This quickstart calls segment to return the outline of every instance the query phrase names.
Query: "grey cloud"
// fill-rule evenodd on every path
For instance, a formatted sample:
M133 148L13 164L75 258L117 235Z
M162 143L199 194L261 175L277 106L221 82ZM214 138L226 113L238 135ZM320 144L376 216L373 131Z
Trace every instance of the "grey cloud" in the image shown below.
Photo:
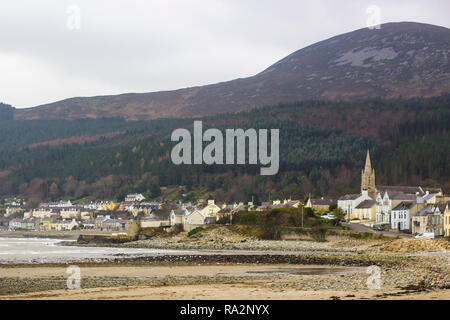
M7 0L0 3L0 100L18 107L28 107L74 96L136 92L146 92L206 84L254 75L285 56L303 47L338 34L364 27L367 19L365 12L368 5L374 4L382 8L382 22L399 21L417 21L450 27L447 13L450 7L448 0L350 1L318 0L314 1L274 0L143 0L91 1L86 0L58 1ZM77 5L81 10L81 30L69 30L66 25L68 17L66 11L70 5Z

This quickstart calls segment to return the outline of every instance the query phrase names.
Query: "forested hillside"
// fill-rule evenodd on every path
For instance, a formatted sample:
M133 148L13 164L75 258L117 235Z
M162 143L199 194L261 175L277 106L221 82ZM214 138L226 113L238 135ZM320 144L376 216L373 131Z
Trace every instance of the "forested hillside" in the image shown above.
M430 99L390 100L373 99L359 103L315 101L285 104L239 113L202 118L205 131L208 127L227 128L280 128L280 173L272 177L259 176L260 165L235 166L173 165L170 159L170 152L175 143L170 142L170 133L177 128L192 128L193 119L161 119L149 121L127 122L121 119L59 120L30 120L14 121L0 115L0 195L18 194L35 199L67 198L76 199L85 197L121 199L127 192L143 192L153 198L161 195L161 187L183 185L189 190L211 193L220 200L247 201L253 197L258 201L273 197L285 197L302 198L309 193L316 195L336 195L359 190L360 176L366 151L370 148L376 173L377 184L416 184L449 188L450 172L449 166L450 142L449 128L450 118L450 95Z

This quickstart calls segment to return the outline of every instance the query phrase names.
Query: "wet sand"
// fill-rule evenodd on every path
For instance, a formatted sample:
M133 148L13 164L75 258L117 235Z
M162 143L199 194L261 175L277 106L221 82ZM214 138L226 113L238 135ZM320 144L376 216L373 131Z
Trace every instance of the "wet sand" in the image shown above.
M160 278L179 276L194 279L204 276L214 278L224 276L230 277L228 281L221 283L197 283L181 284L169 283L140 286L122 286L95 288L90 288L75 290L48 290L15 295L0 296L0 299L63 299L86 300L94 299L179 300L183 299L210 300L295 300L312 299L316 300L345 299L441 299L450 300L450 290L416 291L401 290L397 288L383 288L379 290L338 290L330 289L302 290L286 285L290 283L315 281L332 277L359 276L364 276L366 268L354 267L320 266L264 265L259 266L251 265L206 265L204 266L182 266L164 267L160 266L120 267L89 267L81 268L81 277L98 277L115 279L120 278ZM60 267L36 267L4 268L0 269L2 277L17 277L25 279L39 279L64 276L66 268Z
M290 274L307 275L326 275L333 274L338 275L352 273L358 273L365 272L366 268L356 267L315 266L269 265L206 265L200 266L147 266L125 267L81 267L81 277L153 277L178 276L207 276L211 277L218 276L239 276L262 275ZM66 267L28 267L0 268L0 277L41 278L60 276L66 276Z

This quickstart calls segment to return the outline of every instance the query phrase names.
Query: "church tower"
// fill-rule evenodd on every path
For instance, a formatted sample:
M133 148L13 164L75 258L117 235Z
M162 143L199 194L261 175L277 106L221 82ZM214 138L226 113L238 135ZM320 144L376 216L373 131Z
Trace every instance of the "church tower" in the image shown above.
M375 173L374 168L373 170L371 166L370 153L368 149L367 153L365 166L363 170L362 169L361 188L361 194L363 190L367 190L370 197L375 200L376 199L375 180Z

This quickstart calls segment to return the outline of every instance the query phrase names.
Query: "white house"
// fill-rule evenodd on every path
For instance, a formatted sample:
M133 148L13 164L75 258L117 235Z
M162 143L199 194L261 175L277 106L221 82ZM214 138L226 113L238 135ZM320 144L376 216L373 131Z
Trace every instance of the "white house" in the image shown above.
M79 223L74 219L70 220L66 220L59 222L60 226L60 230L63 231L69 231L73 229L74 227L78 227L79 225Z
M346 195L337 200L337 204L338 208L340 208L346 215L351 216L355 213L355 208L362 202L366 200L373 200L373 199L369 197L368 192L367 190L363 190L361 195L357 194L354 194Z
M125 202L140 202L146 199L145 198L142 194L130 194L125 197Z
M56 202L52 202L48 203L48 207L53 208L65 208L73 206L70 200L66 201L60 200L62 201Z
M390 224L391 213L392 209L400 203L404 201L421 201L418 196L410 194L391 192L387 191L389 192L379 193L376 199L377 203L376 214L376 222L382 224Z
M410 230L411 212L410 210L414 207L415 203L416 202L410 202L404 201L406 202L402 202L392 209L391 214L391 229L406 230Z

